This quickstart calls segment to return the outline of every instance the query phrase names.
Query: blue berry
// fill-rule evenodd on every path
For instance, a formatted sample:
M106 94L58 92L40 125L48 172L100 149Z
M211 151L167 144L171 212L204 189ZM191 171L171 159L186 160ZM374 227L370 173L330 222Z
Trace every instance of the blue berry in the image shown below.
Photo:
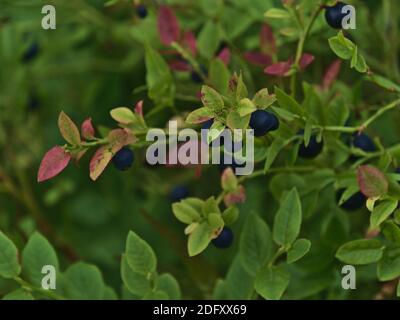
M171 202L178 202L188 197L189 195L189 189L185 186L177 186L173 188L170 193L170 198Z
M325 18L328 24L333 28L337 29L341 29L342 27L342 22L347 13L342 13L342 8L348 5L342 2L337 2L334 6L328 7L326 7L325 12Z
M134 161L134 153L131 149L127 147L124 147L116 153L112 159L112 161L114 165L117 169L122 171L126 170L131 167Z
M28 109L29 111L33 111L37 109L39 106L39 102L38 98L34 95L32 95L29 97L28 104Z
M250 123L250 127L254 130L254 134L257 138L258 137L262 136L271 131L277 130L279 127L279 121L277 117L272 113L262 110L257 110L251 114Z
M201 84L202 82L203 84L203 79L201 75L197 72L196 71L192 71L191 74L191 78L193 82ZM207 68L203 65L201 65L200 68L203 73L203 74L207 75L208 73Z
M218 248L224 249L230 247L232 244L234 239L234 235L231 229L227 227L224 227L220 234L219 233L218 237L212 240L212 243Z
M136 7L136 12L139 17L143 19L147 17L148 13L147 8L143 5L141 4Z
M24 62L28 62L34 59L37 55L39 51L39 46L37 42L33 42L29 47L25 53L24 52L23 58L22 58Z
M323 140L319 141L318 143L317 138L315 135L311 135L309 143L306 147L304 142L300 143L298 154L300 157L308 159L312 159L316 157L322 152L324 144Z
M353 146L362 150L366 152L372 152L376 151L376 147L372 139L367 135L363 133L361 134L357 134L353 136L353 143L352 141Z
M214 120L212 119L208 120L207 121L202 123L202 125L201 129L209 130L213 124L214 122Z
M348 211L355 211L361 209L365 204L367 199L365 195L360 192L357 192L348 199L343 203L342 203L340 207ZM345 190L343 189L339 189L336 194L336 198L338 202L339 201L342 195Z

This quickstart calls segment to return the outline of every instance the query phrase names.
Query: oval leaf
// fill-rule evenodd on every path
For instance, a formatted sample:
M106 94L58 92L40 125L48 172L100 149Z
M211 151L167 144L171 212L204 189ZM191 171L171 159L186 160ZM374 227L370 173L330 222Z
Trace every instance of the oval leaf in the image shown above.
M64 139L69 143L73 145L79 145L81 142L80 134L78 129L74 122L62 111L59 116L58 120L58 124L60 132Z
M358 167L357 177L359 186L361 191L366 197L371 198L376 198L387 193L388 189L388 182L384 174L378 169L372 166L368 165Z
M160 6L158 14L158 28L160 39L163 44L167 46L171 45L171 43L179 40L180 34L180 29L178 21L173 11L169 7L165 6Z
M55 146L46 153L41 162L38 173L37 180L38 182L42 182L46 180L50 179L56 176L64 170L68 164L71 158L70 154L65 152L63 148L59 146Z

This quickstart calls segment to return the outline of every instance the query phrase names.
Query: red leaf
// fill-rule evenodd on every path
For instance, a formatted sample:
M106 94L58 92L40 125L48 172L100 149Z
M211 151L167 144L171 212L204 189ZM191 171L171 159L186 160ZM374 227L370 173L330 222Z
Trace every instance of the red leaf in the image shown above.
M41 162L38 173L37 180L38 182L42 182L46 180L50 179L56 176L64 170L68 164L71 158L70 154L65 152L63 148L59 146L55 146L46 153Z
M194 58L197 54L197 44L195 36L193 32L189 30L184 33L183 40L183 45L190 51Z
M384 174L378 169L369 165L359 166L357 173L357 178L359 186L361 191L366 197L371 198L375 198L379 197L384 194L388 192L388 182Z
M275 38L271 28L268 24L264 24L261 29L260 36L260 43L261 49L263 53L269 55L273 55L277 53Z
M178 41L180 36L180 29L178 21L173 11L169 7L165 6L160 6L158 14L158 29L160 37L162 43L167 46L174 42Z
M135 107L135 113L142 117L143 117L143 100L141 100L138 102L137 103Z
M187 72L192 70L190 66L186 61L180 60L172 60L168 62L170 68L175 71Z
M244 58L249 62L255 65L262 66L266 66L272 63L272 61L271 57L262 53L256 52L247 52L244 54Z
M136 141L136 137L135 136L129 129L125 128L126 129L115 129L110 131L108 135L109 146L113 154L117 153L121 148Z
M299 66L302 71L304 71L315 59L316 58L312 55L307 53L304 53L301 57L300 61L299 62Z
M91 118L88 118L82 123L81 128L81 134L84 139L90 140L94 138L95 132L94 127L93 127Z
M324 76L322 86L325 89L327 89L331 87L333 83L337 78L341 68L342 61L339 59L338 59L334 61L327 69Z
M229 193L224 196L224 202L227 207L240 203L244 203L246 200L246 193L244 188L241 184L235 191Z
M281 77L285 76L290 69L291 67L292 62L290 61L285 61L283 62L279 62L271 65L265 68L264 71L267 74L276 76Z
M222 60L226 66L227 65L228 65L230 61L231 57L231 53L229 48L225 47L218 55L218 58Z

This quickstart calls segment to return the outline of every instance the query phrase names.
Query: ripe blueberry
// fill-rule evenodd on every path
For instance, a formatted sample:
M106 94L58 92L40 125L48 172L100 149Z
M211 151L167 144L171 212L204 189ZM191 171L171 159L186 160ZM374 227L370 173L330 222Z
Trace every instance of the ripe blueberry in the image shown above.
M317 137L314 135L312 135L309 142L308 146L305 146L305 143L303 142L300 144L298 154L300 157L308 159L312 159L318 156L322 151L324 144L323 140L320 142L317 141Z
M122 171L126 170L131 167L134 161L134 153L131 149L127 147L124 147L116 153L112 159L112 161L114 165L117 169Z
M136 7L136 12L139 17L143 19L146 17L147 17L148 13L146 6L145 6L142 4L141 4Z
M39 46L37 42L33 42L29 47L25 53L24 54L22 59L24 62L28 62L34 59L37 55L39 51Z
M356 134L353 136L353 140L352 142L353 146L362 150L366 152L372 152L376 150L376 147L372 139L367 135L363 133L361 134Z
M187 187L185 186L177 186L173 188L170 193L170 198L171 202L178 202L188 197L189 195L189 191Z
M341 29L342 27L342 22L347 13L342 13L342 9L348 4L346 4L342 2L337 2L334 6L328 7L326 7L325 12L325 18L328 24L333 28L337 29Z
M342 208L348 211L355 211L360 209L364 206L367 199L364 194L360 193L362 192L357 192L348 199L343 203L339 206ZM336 194L336 199L338 203L340 199L345 190L343 189L339 189Z
M254 130L254 134L257 138L258 137L262 136L271 131L277 130L279 127L279 121L277 117L272 113L262 110L257 110L251 114L250 123L250 127Z
M214 120L212 119L208 120L207 121L202 123L202 125L201 129L205 129L209 130L213 124L214 122Z
M221 248L222 249L230 247L232 244L234 239L234 235L231 229L227 227L224 227L220 234L219 234L217 238L213 239L212 242L217 248Z

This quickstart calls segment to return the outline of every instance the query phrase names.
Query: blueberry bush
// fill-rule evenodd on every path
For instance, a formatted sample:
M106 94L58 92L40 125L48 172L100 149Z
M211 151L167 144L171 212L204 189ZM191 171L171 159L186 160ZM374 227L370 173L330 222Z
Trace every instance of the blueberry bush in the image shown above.
M0 298L9 299L394 299L400 295L400 169L400 112L399 10L397 0L356 0L345 3L334 0L98 0L50 1L56 10L56 30L44 30L41 26L43 0L1 0L0 11ZM202 165L149 163L145 154L151 144L145 137L151 128L167 133L168 120L176 120L180 129L214 129L207 134L208 143L218 139L223 129L254 129L254 171L248 175L234 175L241 162ZM357 288L350 290L342 288L342 266L355 266ZM43 288L44 266L53 266L56 277L55 288ZM354 6L355 29L342 28L346 4ZM234 143L233 150L221 143L220 153L241 152ZM186 148L184 141L176 149Z

